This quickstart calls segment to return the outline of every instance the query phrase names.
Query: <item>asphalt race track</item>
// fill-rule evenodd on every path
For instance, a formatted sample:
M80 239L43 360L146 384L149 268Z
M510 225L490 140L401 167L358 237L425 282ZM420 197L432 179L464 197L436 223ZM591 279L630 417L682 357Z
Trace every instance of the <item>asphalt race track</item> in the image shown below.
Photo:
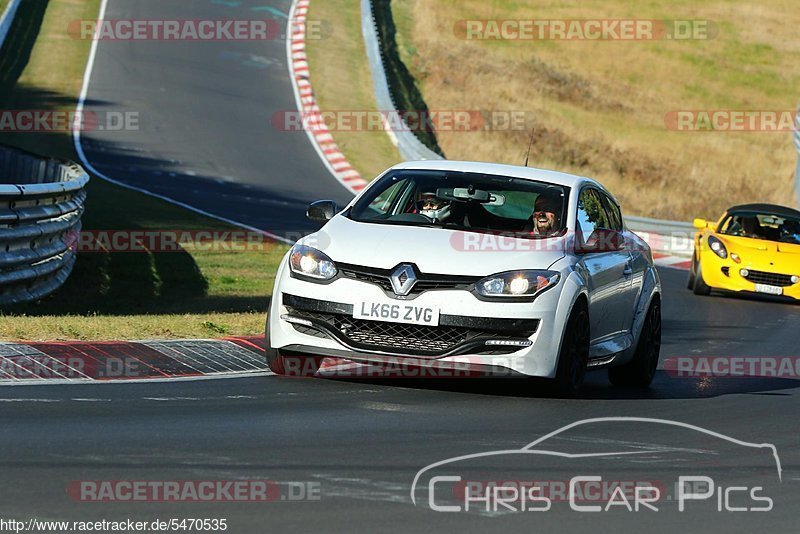
M248 379L118 385L18 386L0 389L1 515L5 517L42 517L75 519L196 517L228 519L232 532L274 531L291 528L306 531L439 531L443 528L480 532L488 529L565 527L590 533L615 527L664 532L699 524L708 532L748 532L760 524L775 532L795 532L799 523L793 508L800 497L800 460L797 430L800 426L800 382L775 378L679 378L661 370L649 391L621 391L607 386L603 370L592 374L581 399L557 400L538 395L535 384L513 381L399 379L392 381L264 377ZM775 444L783 468L782 481L773 488L774 509L767 513L717 513L713 499L693 515L678 513L673 502L657 512L587 514L571 511L563 501L544 513L475 514L433 512L422 502L412 505L409 492L416 472L434 461L487 450L518 448L562 426L585 418L615 416L662 418L695 425L748 442ZM800 306L728 297L696 297L683 288L685 273L664 268L664 358L689 355L737 355L788 356L797 354L796 329ZM714 440L648 425L610 425L574 433L572 441L655 448L661 451L642 458L620 456L603 459L603 468L620 480L641 480L642 471L659 480L669 480L691 451L705 451L697 473L714 476L742 469L736 484L749 487L774 483L775 469L756 466L742 450L715 450ZM311 482L319 492L319 500L298 502L214 503L75 502L66 494L69 482L81 480L230 480L267 479L283 484ZM537 477L564 481L578 474L572 467L544 467Z
M181 41L99 41L85 109L101 116L104 112L136 113L139 129L83 132L81 138L86 157L93 167L113 179L294 240L316 227L304 218L308 202L324 198L346 203L353 195L331 177L303 131L282 131L272 126L273 114L297 109L288 72L285 39L278 40L193 42ZM211 1L109 0L106 20L125 19L254 19L277 18L277 24L284 33L287 20L263 8L270 7L278 13L289 13L289 0Z
M678 377L661 368L650 390L618 390L608 385L603 371L592 373L580 399L548 399L534 382L514 380L435 379L357 380L265 377L125 384L18 386L0 388L0 517L94 520L197 518L227 519L229 532L316 531L363 532L417 531L421 532L502 530L604 532L622 528L629 531L796 532L800 524L795 508L800 496L800 382L791 378ZM160 43L100 42L88 97L87 110L130 110L140 113L139 131L85 133L83 145L92 166L118 180L284 236L312 228L303 218L306 203L319 197L346 201L350 194L326 172L303 132L278 132L269 123L272 112L296 109L286 66L285 42ZM588 452L608 449L646 454L614 454L576 465L542 457L534 467L515 460L501 468L489 461L462 467L469 480L569 480L572 476L602 472L618 481L654 479L671 495L654 510L579 513L560 501L547 512L473 511L454 513L432 511L423 490L412 504L412 484L418 471L434 462L477 452L517 449L565 425L588 418L625 416L680 421L750 443L775 445L782 470L779 481L771 456L679 428L643 423L600 423L554 439L556 445ZM685 272L661 268L664 291L663 359L684 356L797 357L800 306L761 299L715 296L698 298L685 289ZM275 480L280 490L274 502L83 502L70 489L79 481L222 481L254 479ZM264 17L259 5L287 13L289 2L110 0L107 19ZM713 477L720 490L706 502L693 502L688 512L679 512L670 487L679 472ZM765 488L775 505L769 513L718 511L723 487Z

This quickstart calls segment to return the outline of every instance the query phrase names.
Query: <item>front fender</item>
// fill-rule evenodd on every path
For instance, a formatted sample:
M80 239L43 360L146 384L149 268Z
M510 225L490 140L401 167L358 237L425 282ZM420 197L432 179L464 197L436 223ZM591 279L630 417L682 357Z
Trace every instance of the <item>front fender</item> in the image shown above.
M555 364L553 367L553 377L557 368L559 355L560 357L567 322L577 300L582 297L588 301L588 293L587 284L583 276L576 270L572 270L564 281L564 285L561 290L555 323L561 328L554 328L551 334L553 338L551 342L551 347L556 347L557 349L554 355Z
M629 362L633 357L637 348L645 319L651 303L655 297L661 295L661 285L659 276L655 267L650 265L643 281L643 285L637 302L631 329L631 333L633 336L633 342L630 348L623 352L622 355L615 360L614 365L623 364Z
M265 332L266 349L269 353L275 349L271 346L270 323L273 318L277 318L280 312L280 300L279 290L280 282L284 276L284 272L288 267L289 257L291 250L288 250L282 259L277 269L275 281L273 287L273 291L266 319Z

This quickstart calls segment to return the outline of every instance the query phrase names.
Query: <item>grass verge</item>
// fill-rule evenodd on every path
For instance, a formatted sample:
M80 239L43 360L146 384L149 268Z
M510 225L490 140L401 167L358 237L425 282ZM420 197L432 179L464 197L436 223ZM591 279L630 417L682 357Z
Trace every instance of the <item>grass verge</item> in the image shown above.
M738 0L697 3L681 1L632 3L621 0L598 0L542 4L529 0L505 3L498 12L498 3L481 0L396 0L391 3L397 28L398 46L430 109L525 111L528 129L438 133L439 144L449 158L522 164L531 126L537 128L530 164L598 178L617 195L627 213L668 219L715 218L731 204L758 201L793 204L792 186L796 157L789 132L678 131L667 127L666 114L682 110L794 110L798 98L800 50L795 46L794 29L800 19L785 0ZM609 41L563 40L465 40L454 31L459 20L526 20L534 19L611 19L708 20L718 33L704 40Z
M793 178L796 156L789 132L748 132L712 131L676 131L668 116L676 111L721 110L791 111L795 107L800 73L794 67L800 59L800 50L787 44L793 42L792 25L779 22L790 10L784 0L717 2L700 5L679 1L631 5L620 0L571 3L543 8L531 0L504 4L500 15L494 3L481 1L394 0L391 4L398 54L416 81L430 110L454 109L526 114L525 128L468 132L438 131L437 141L449 158L520 164L524 158L531 127L536 129L530 164L598 178L616 193L628 214L671 219L714 218L731 204L756 201L793 204ZM642 41L466 41L455 32L457 21L494 19L527 20L535 10L537 19L603 19L708 20L713 28L710 39ZM350 95L327 85L337 76L325 72L314 85L325 94L325 109L341 109ZM358 17L357 5L316 2L318 12L336 22ZM339 73L369 68L364 53L354 55L362 41L349 43L353 63ZM381 138L362 136L361 149L370 154ZM319 52L322 58L338 57L333 46Z
M320 108L324 111L375 111L377 106L374 96L373 84L362 37L359 4L351 0L311 0L308 16L309 21L321 21L320 39L307 39L307 50L311 82ZM370 180L388 167L401 161L400 155L383 130L353 131L332 131L335 140L352 166L360 172L365 179Z
M246 251L216 251L216 244L183 248L173 252L81 252L73 274L59 291L42 301L8 310L0 318L0 340L86 340L200 337L205 338L261 334L276 269L287 247L277 243ZM75 2L70 0L26 0L20 8L10 38L0 57L0 106L4 109L74 109L80 90L85 64L91 43L68 38L65 21L96 18L100 1ZM237 229L162 201L94 178L89 185L86 211L82 219L84 230L229 231ZM76 159L70 136L65 134L11 133L0 134L0 142L42 154L69 159Z

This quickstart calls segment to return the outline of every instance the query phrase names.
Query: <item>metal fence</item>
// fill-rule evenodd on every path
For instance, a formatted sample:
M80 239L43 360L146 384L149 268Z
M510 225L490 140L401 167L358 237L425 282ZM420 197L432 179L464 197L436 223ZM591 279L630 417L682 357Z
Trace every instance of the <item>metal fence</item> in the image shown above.
M0 306L35 300L47 295L62 285L71 272L75 262L77 243L81 227L80 219L84 210L85 186L89 180L87 173L75 163L42 158L17 150L0 147Z

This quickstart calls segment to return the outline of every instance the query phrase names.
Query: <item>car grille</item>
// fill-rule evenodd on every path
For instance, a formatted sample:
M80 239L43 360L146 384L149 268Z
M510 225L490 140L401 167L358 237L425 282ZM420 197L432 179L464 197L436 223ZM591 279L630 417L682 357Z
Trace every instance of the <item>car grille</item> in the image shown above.
M464 352L473 354L486 353L500 354L518 351L523 347L517 346L486 346L482 343L487 339L514 340L524 340L536 331L505 332L501 333L457 326L430 326L403 324L359 319L343 314L297 310L287 306L289 314L325 326L328 332L348 345L357 349L428 356L440 356L458 351L459 346L463 346ZM294 324L295 329L311 335L307 326Z
M787 275L767 272L750 270L748 274L745 278L751 282L761 284L784 287L792 285L791 279L791 275Z
M416 283L409 294L413 296L429 290L456 289L469 290L474 283L478 281L480 277L427 274L420 273ZM395 296L391 283L390 276L394 269L378 269L346 264L336 264L344 277L380 286L388 295Z

